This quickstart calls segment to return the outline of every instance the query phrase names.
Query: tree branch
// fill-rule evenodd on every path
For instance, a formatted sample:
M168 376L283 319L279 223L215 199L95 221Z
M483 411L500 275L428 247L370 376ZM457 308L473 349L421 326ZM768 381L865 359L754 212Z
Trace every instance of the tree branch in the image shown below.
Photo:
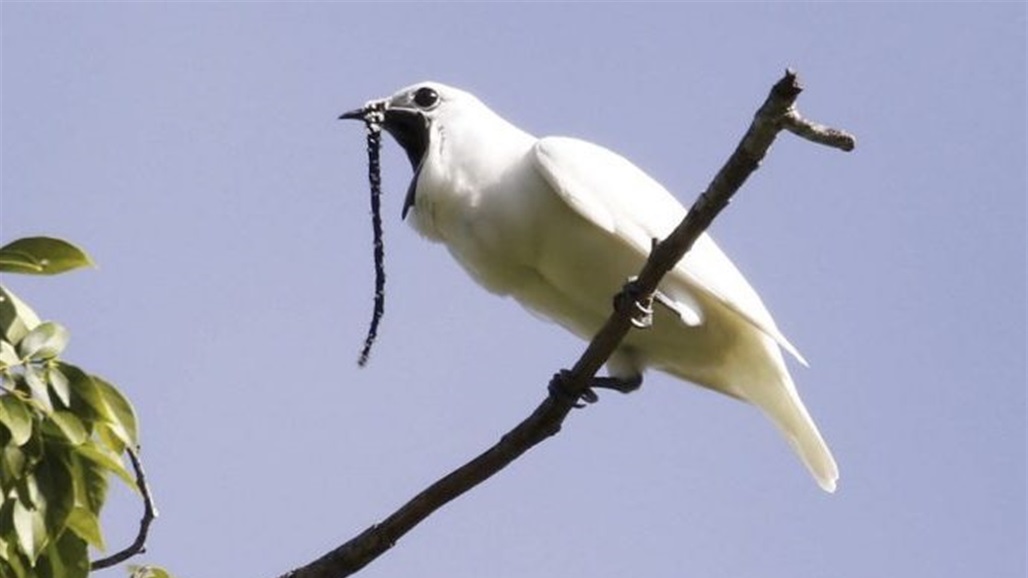
M139 530L133 543L123 550L112 555L92 562L90 570L97 570L107 568L120 563L134 556L145 552L145 546L150 525L158 515L154 503L139 456L135 449L127 448L126 450L136 476L136 485L142 495L144 503L144 512L140 522Z
M591 342L571 371L562 374L562 386L568 395L550 395L525 419L493 446L466 464L432 484L383 521L368 528L357 536L307 565L283 574L280 578L338 578L355 573L390 548L406 533L439 508L499 471L540 442L557 433L579 395L586 390L591 379L612 354L631 328L631 308L617 308ZM788 69L783 78L775 84L740 143L705 191L701 194L679 226L663 241L656 245L629 293L623 290L621 295L644 300L651 298L663 276L674 267L747 179L758 167L778 133L785 129L813 142L849 151L855 146L853 137L843 132L807 121L795 110L795 102L802 90L794 71Z

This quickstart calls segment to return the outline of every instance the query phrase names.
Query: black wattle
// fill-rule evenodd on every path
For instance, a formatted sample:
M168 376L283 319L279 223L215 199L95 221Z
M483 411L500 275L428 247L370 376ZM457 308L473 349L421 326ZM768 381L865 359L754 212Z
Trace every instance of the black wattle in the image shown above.
M415 170L407 190L401 215L401 220L405 219L409 209L415 205L416 197L416 190L418 181L423 163L423 158Z

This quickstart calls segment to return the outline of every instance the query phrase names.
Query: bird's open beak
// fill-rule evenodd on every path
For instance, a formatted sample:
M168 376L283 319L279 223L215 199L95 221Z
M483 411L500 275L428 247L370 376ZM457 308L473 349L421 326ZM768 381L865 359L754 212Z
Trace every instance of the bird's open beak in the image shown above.
M388 100L375 100L366 103L363 107L346 112L339 116L340 120L348 119L355 120L364 120L367 116L369 114L376 111L385 113L389 108Z
M349 119L362 120L367 113L368 107L363 107L361 108L355 109L344 113L338 117L341 120L345 119Z
M346 112L339 116L339 119L366 120L369 115L377 112L381 114L380 126L390 133L406 152L412 168L416 172L427 150L429 137L428 130L429 124L428 120L420 110L403 106L391 106L389 100L374 100L366 103L363 107Z
M414 206L416 186L422 162L427 152L429 136L429 120L420 110L399 106L390 106L388 99L368 102L364 107L346 112L339 116L339 119L366 120L370 114L377 112L381 113L381 125L403 148L413 169L414 174L405 199L401 217L405 217L409 209Z

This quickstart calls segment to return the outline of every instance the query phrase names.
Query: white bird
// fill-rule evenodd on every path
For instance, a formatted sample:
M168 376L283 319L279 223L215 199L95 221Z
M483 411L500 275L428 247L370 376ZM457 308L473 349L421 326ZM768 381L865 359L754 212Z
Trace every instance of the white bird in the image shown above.
M360 120L372 108L384 112L383 126L405 150L415 172L403 205L403 218L412 211L414 229L430 240L441 243L479 284L495 294L512 296L524 306L559 323L583 339L591 339L610 314L612 299L629 277L638 273L650 252L652 239L664 239L683 218L687 210L661 185L623 157L597 145L568 137L535 138L497 115L472 94L439 83L423 81L340 117ZM781 333L757 293L709 236L704 234L658 287L666 308L657 307L651 329L630 332L606 366L611 377L604 384L626 391L640 386L644 369L653 368L758 406L778 427L823 489L833 493L838 477L837 464L804 405L783 360L782 348L805 365L805 360Z

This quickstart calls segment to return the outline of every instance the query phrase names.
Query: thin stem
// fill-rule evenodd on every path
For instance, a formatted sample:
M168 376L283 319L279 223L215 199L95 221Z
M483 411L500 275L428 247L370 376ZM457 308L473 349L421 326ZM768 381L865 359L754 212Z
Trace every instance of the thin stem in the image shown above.
M144 503L144 512L140 522L139 530L133 543L126 548L112 555L92 562L90 570L97 570L116 565L134 556L145 552L145 547L150 525L158 515L137 450L128 447L126 450L136 476L136 485L142 495Z

